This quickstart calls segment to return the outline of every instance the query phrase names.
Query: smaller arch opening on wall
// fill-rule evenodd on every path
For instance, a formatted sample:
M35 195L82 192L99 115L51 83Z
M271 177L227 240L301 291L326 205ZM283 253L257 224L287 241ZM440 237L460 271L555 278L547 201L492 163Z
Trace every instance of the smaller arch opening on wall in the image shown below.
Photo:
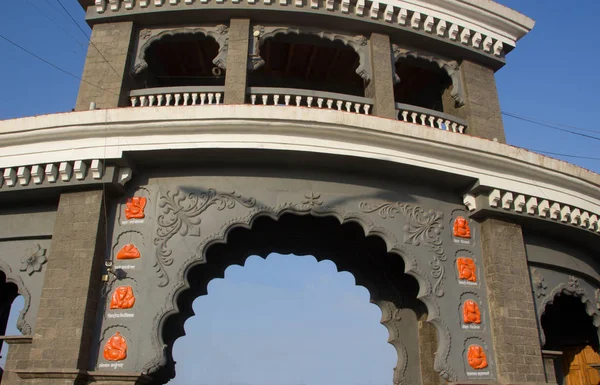
M356 96L364 96L365 82L356 72L360 65L360 57L352 47L339 40L332 40L308 34L277 34L263 39L260 43L260 55L262 66L248 74L250 86L260 87L289 88L338 93Z
M446 72L437 63L423 59L411 57L405 57L397 60L395 64L395 73L397 76L394 91L395 102L405 104L416 106L441 112L444 112L444 94L448 92L452 84L452 81Z
M4 272L0 271L0 336L5 336L9 335L13 336L22 334L17 327L17 320L21 311L24 307L25 302L23 297L19 294L17 285L11 282L6 282L6 276ZM8 352L8 344L5 343L3 339L0 339L0 380L1 380Z
M587 314L586 304L578 297L563 294L556 296L553 302L547 306L541 318L541 323L545 337L544 351L555 352L560 352L562 359L554 359L554 369L557 382L564 385L597 385L600 381L600 375L596 368L600 366L598 331L591 316Z
M214 64L214 60L219 54L220 47L218 41L202 32L173 32L162 36L159 36L147 46L143 54L146 68L140 71L136 76L137 88L172 87L199 86L223 86L225 79L225 70Z

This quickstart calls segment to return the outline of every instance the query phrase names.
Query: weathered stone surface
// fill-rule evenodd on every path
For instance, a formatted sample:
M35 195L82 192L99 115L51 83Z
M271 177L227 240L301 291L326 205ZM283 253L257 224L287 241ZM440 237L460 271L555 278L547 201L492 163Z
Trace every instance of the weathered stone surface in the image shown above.
M227 69L225 81L224 101L228 104L244 104L246 95L248 51L250 28L250 19L231 19L229 29L229 36L227 60Z
M374 98L373 115L392 119L396 119L396 115L393 84L393 74L391 48L389 36L376 33L372 33L369 41L371 53L372 69L372 78L365 91L365 97Z

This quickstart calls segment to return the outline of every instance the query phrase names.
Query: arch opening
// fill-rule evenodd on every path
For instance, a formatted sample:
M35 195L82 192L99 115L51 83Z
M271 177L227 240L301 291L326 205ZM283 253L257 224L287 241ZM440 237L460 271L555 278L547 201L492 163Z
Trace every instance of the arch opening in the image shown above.
M541 324L545 338L544 351L560 352L560 359L554 359L554 374L558 383L567 385L575 383L585 385L596 385L600 380L600 375L596 368L600 368L598 329L594 324L592 317L588 314L585 303L578 297L562 294L558 294L551 304L547 305L541 317Z
M443 98L445 93L449 92L452 85L452 80L445 71L435 62L409 56L395 61L395 73L399 79L394 85L394 92L395 102L429 109L444 112Z
M265 258L271 253L303 255L313 255L317 261L330 260L339 271L346 271L354 276L356 285L363 286L368 290L371 302L379 306L382 312L381 322L389 331L389 342L397 350L397 365L391 372L394 384L410 380L420 381L420 362L418 346L418 323L424 319L427 313L425 305L418 299L419 285L416 279L404 273L405 265L401 255L388 251L386 243L378 236L366 236L362 227L356 222L346 222L342 224L332 216L321 217L288 213L274 219L268 216L258 217L250 227L235 227L229 232L225 243L214 243L205 249L206 263L196 263L188 267L185 274L187 286L175 296L177 311L170 314L161 325L162 341L166 347L167 364L154 374L164 380L175 377L175 370L172 352L174 341L185 334L184 326L185 320L193 315L192 303L196 297L207 294L208 283L215 278L223 278L225 269L233 265L244 265L248 256L255 255Z
M364 97L365 82L357 73L360 63L360 57L353 48L339 40L331 40L308 34L278 34L261 41L260 56L264 64L258 69L249 73L249 85L256 87L291 88L338 93Z
M5 273L0 271L0 336L13 335L22 335L21 331L17 328L17 320L25 304L24 296L20 295L18 287L15 283L7 282L7 278ZM0 340L0 380L1 380L8 352L8 345L2 340Z
M193 86L223 86L225 81L225 69L221 68L214 63L220 52L220 45L213 37L201 32L187 33L176 33L164 36L152 42L144 51L145 68L136 76L137 88Z

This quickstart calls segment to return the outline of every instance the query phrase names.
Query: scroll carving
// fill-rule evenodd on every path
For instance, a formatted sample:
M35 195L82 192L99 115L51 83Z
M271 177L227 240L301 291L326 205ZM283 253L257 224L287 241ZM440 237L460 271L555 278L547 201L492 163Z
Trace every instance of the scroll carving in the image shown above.
M213 205L220 211L234 208L237 203L249 208L255 206L256 202L254 198L245 199L234 193L219 193L212 188L199 194L191 193L186 195L179 190L169 190L160 196L158 205L162 212L158 217L158 226L154 243L156 247L156 258L153 265L155 267L158 278L157 285L164 288L169 282L169 278L165 268L173 263L172 251L168 246L168 242L177 234L184 236L193 232L196 237L200 235L199 225L201 221L200 215Z
M389 218L393 218L398 214L404 216L408 223L404 228L405 234L404 242L418 247L422 242L429 250L433 252L433 260L429 263L431 270L431 274L435 280L434 291L437 297L441 297L445 294L441 286L444 278L445 270L443 263L447 260L443 247L443 241L441 236L441 232L443 228L443 213L430 210L426 212L421 206L406 204L400 202L394 203L385 203L371 208L368 203L363 201L359 204L359 208L362 212L369 213L377 212L381 218L385 219Z

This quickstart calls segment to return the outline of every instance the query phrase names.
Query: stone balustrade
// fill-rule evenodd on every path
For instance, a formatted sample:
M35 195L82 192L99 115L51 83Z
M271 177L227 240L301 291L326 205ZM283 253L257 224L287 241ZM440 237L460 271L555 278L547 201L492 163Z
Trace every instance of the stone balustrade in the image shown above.
M397 119L401 121L418 124L453 132L461 133L465 133L468 123L464 120L458 118L438 111L423 108L411 105L396 103Z
M190 86L186 87L164 87L135 90L130 92L131 107L156 106L176 106L199 105L210 105L221 104L223 99L224 90L223 86Z
M364 114L368 115L372 109L373 103L372 99L350 95L329 92L325 92L299 89L260 87L248 87L249 100L251 104L290 106L327 109Z

